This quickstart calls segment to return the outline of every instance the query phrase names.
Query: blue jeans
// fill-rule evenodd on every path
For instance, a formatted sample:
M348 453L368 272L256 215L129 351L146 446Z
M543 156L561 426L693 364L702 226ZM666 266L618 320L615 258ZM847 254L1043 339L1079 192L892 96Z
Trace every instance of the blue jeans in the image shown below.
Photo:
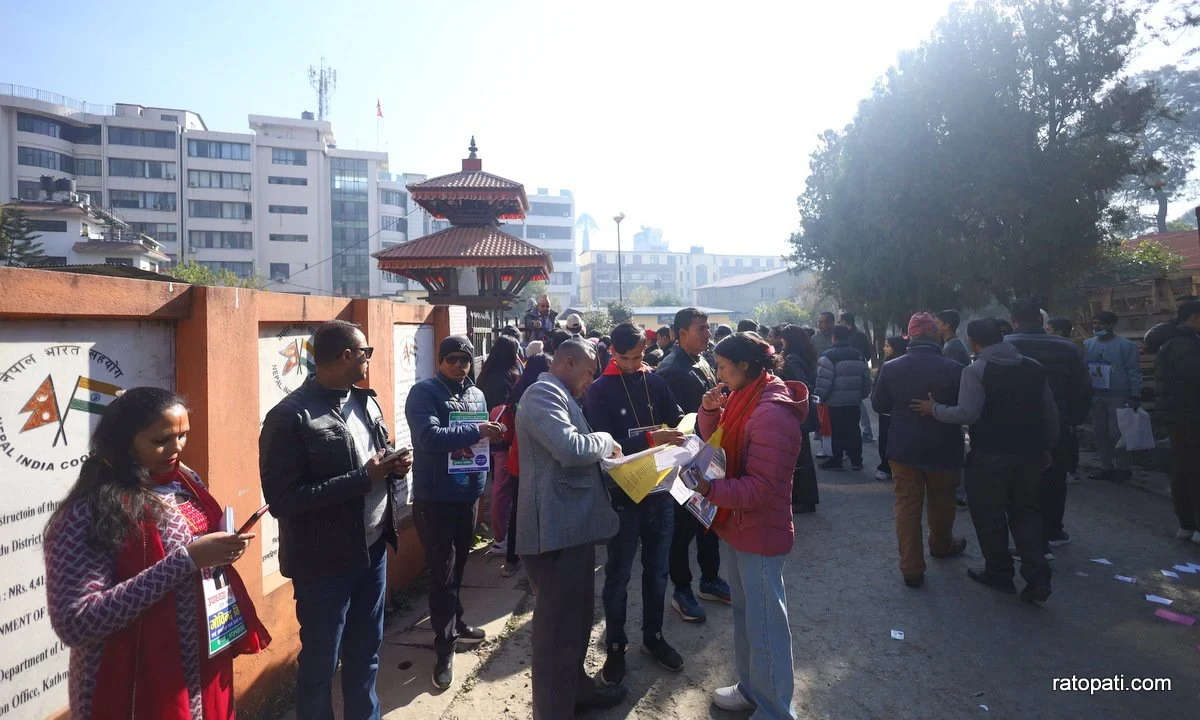
M628 645L625 627L627 612L627 587L631 577L633 562L640 541L642 547L643 643L651 640L662 631L669 556L674 529L675 501L669 493L658 493L646 496L640 504L635 504L620 489L613 489L613 506L620 520L619 532L608 541L604 583L602 595L606 621L606 643Z
M725 555L728 560L734 626L735 664L739 689L745 697L757 705L751 720L797 720L792 702L794 690L794 668L783 576L784 556L766 556L739 551L725 544Z
M332 680L340 656L342 662L342 684L345 720L379 720L380 712L376 683L379 666L379 652L383 635L386 576L386 542L382 538L369 548L370 566L363 570L317 580L295 580L293 584L302 645L299 654L296 702L297 720L333 720Z

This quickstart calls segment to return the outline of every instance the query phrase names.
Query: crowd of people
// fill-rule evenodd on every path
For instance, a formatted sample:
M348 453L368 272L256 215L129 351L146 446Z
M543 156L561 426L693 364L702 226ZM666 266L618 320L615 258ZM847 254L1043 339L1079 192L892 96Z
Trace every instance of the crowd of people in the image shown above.
M588 332L578 314L559 320L543 297L522 328L503 328L479 369L471 340L450 335L436 349L436 375L413 386L403 409L413 447L395 447L373 390L362 387L373 352L359 326L341 320L324 323L312 337L315 373L267 413L259 438L261 489L279 525L280 571L292 580L301 641L295 706L298 719L334 717L332 683L339 664L345 718L375 718L389 546L397 548L398 484L411 477L413 518L430 573L428 603L436 650L431 683L442 690L454 683L454 650L484 641L460 595L477 525L479 502L489 485L493 551L505 555L504 574L525 571L534 590L532 666L533 717L550 720L625 701L628 587L641 548L641 648L668 672L680 672L688 660L663 637L666 602L687 624L707 621L704 602L732 605L734 677L711 694L714 705L764 718L795 718L792 652L783 569L795 541L794 515L818 509L816 457L825 470L863 471L863 443L875 442L866 402L879 414L879 480L893 482L900 576L907 587L921 587L927 570L921 516L927 506L928 554L935 559L962 555L968 540L954 535L955 506L969 509L984 565L967 571L972 580L1012 595L1018 558L1025 601L1040 604L1050 598L1052 549L1072 542L1063 524L1069 477L1078 467L1078 429L1090 416L1101 466L1095 477L1121 483L1130 473L1116 430L1116 411L1140 405L1142 381L1136 345L1115 333L1116 316L1097 312L1094 337L1079 346L1066 319L1049 319L1033 301L1015 301L1008 319L974 318L961 338L959 312L914 313L903 333L885 340L875 369L875 346L850 314L821 313L816 327L711 326L703 311L686 307L657 330L621 322L606 335ZM166 390L134 387L108 405L78 479L48 524L45 542L49 619L70 651L71 716L156 718L233 718L232 659L262 650L271 642L233 565L255 535L247 526L235 532L197 474L180 462L189 431L187 403ZM1158 418L1170 428L1176 464L1172 490L1181 539L1200 543L1200 300L1185 298L1174 319L1147 332L1146 349L1156 354ZM695 432L724 451L725 477L698 477L694 490L718 509L709 529L660 486L636 501L602 471L601 461L688 441L679 424L690 412L697 415ZM607 546L603 590L605 663L594 678L584 666L593 620L597 544ZM240 620L213 634L206 611L215 597ZM693 545L701 577L692 575Z

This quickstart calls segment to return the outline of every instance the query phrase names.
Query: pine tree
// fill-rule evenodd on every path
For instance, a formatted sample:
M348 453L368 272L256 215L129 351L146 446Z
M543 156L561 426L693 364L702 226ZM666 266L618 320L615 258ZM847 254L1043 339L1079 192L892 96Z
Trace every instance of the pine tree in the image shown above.
M10 210L6 212L0 212L0 264L12 267L34 267L43 263L45 258L41 243L36 240L42 236L34 234L31 223L24 213L18 210Z

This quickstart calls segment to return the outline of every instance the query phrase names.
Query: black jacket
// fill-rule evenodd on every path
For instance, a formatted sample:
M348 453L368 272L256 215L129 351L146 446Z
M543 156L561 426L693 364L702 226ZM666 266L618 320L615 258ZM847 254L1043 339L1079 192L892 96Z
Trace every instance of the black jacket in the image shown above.
M1024 356L1038 361L1042 366L1058 408L1060 423L1065 426L1077 426L1086 423L1092 395L1091 383L1082 350L1068 339L1055 335L1051 335L1041 328L1034 330L1023 330L1009 335L1004 339L1011 344Z
M710 366L702 357L694 358L689 355L677 344L670 354L665 357L655 370L656 374L667 382L672 394L684 413L699 412L703 395L716 386L716 378Z
M1200 335L1186 328L1172 327L1173 332L1169 335L1162 330L1152 343L1148 342L1148 349L1156 352L1156 416L1166 424L1191 423L1200 423Z
M369 568L370 563L365 531L364 498L373 484L358 458L353 438L340 410L340 393L322 387L311 377L268 412L259 437L260 473L263 494L279 524L279 557L281 574L292 579L318 579ZM354 387L350 389L366 407L376 445L390 448L389 437L374 391ZM396 548L394 489L398 477L388 477L389 491L384 520L384 538Z

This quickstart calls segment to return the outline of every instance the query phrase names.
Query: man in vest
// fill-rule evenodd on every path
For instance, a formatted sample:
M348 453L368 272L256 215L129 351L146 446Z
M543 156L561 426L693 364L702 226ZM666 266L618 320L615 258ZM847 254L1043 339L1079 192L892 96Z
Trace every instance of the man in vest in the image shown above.
M1041 364L1020 354L1014 346L1005 342L998 322L986 318L969 322L967 332L971 348L978 358L962 372L957 406L937 404L932 396L912 401L911 409L953 425L969 425L971 447L964 475L970 511L986 566L980 570L968 569L971 579L1004 593L1015 594L1013 557L1008 552L1008 535L1010 528L1021 560L1021 574L1026 583L1020 597L1027 602L1043 602L1050 597L1051 569L1044 555L1045 547L1039 505L1039 483L1043 469L1050 465L1050 450L1055 444L1060 430L1058 408Z

